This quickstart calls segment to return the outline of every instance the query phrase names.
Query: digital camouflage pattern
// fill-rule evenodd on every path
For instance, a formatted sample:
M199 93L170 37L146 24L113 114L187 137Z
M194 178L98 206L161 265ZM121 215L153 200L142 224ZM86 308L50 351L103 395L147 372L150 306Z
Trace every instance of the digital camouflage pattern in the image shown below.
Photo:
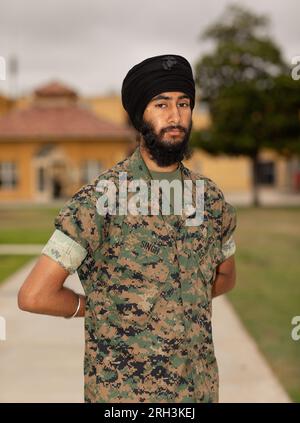
M144 179L150 187L151 176L137 146L132 155L101 174L91 183L83 186L64 206L55 220L55 227L70 237L86 250L87 254L77 270L86 295L84 372L85 376L85 402L218 402L218 369L213 346L211 321L212 305L211 287L216 275L216 268L225 258L221 247L229 241L236 226L236 211L225 199L222 192L212 180L190 170L180 163L183 179L193 179L193 198L195 202L195 179L205 180L205 207L203 224L196 226L184 226L186 216L166 215L113 215L101 216L96 209L96 202L101 194L94 189L100 179L112 180L118 188L119 172L127 172L128 183L134 179ZM128 193L128 198L135 193Z

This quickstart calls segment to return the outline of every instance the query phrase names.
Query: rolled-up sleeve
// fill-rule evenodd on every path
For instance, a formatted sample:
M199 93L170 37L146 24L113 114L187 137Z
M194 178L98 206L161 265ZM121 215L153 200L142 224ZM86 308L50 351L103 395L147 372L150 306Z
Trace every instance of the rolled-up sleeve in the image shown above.
M40 253L48 256L57 262L63 267L71 274L75 273L75 272L85 258L87 254L87 250L67 235L61 231L56 228L52 235Z
M235 208L229 203L224 200L222 211L222 219L221 242L221 263L228 258L236 252L236 246L233 234L236 228L237 224L237 217Z
M234 254L235 254L236 248L235 240L234 239L232 235L222 246L222 253L224 260L225 260Z
M76 198L72 197L60 210L54 221L55 230L47 243L44 247L41 253L47 255L58 262L60 264L71 274L76 271L88 253L89 243L89 233L91 222L90 214L91 210L90 205L86 202L80 201Z

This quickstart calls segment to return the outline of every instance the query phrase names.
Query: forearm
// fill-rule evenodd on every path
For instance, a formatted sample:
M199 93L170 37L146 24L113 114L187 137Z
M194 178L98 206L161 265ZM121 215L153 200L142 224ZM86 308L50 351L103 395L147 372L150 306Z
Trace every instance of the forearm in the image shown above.
M212 298L216 297L225 293L229 291L234 288L235 282L235 275L229 275L221 272L216 274L216 277L213 283L212 288Z
M23 310L35 313L55 316L59 316L68 317L73 315L77 308L78 304L78 294L72 290L66 287L62 287L62 288L55 292L47 294L41 295L36 298L29 300ZM85 296L80 294L80 307L76 317L84 317L85 311Z

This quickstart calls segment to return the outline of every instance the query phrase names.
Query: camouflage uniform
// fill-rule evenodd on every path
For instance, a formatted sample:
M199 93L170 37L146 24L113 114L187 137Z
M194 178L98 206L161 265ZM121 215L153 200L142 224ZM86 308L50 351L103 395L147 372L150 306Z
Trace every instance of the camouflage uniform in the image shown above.
M60 232L66 247L61 254L50 241L42 251L57 260L71 273L77 271L86 295L84 372L85 376L85 402L218 402L218 369L213 347L211 320L212 305L211 288L216 275L216 267L236 250L232 236L236 224L236 210L225 200L221 191L212 180L189 170L180 162L182 178L194 180L203 179L205 183L205 206L203 223L198 226L184 226L186 216L146 215L113 215L101 216L96 209L96 202L100 195L95 188L99 179L112 180L118 188L119 171L127 172L128 184L131 180L143 178L149 185L151 176L138 147L132 155L101 174L91 183L83 186L62 209L55 220L56 230ZM75 249L77 254L70 254Z

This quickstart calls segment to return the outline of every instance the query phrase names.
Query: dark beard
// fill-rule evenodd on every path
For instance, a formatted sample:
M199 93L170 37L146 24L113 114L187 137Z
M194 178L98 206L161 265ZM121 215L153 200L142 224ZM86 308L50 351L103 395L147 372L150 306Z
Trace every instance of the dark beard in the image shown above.
M154 131L153 127L150 123L146 123L143 119L140 129L140 132L144 140L144 145L150 154L152 160L154 160L157 165L161 167L165 167L191 157L193 152L188 143L192 126L192 119L187 129L179 125L174 126L172 127L184 131L184 138L180 141L161 141L164 135L172 126L165 128L157 135Z

